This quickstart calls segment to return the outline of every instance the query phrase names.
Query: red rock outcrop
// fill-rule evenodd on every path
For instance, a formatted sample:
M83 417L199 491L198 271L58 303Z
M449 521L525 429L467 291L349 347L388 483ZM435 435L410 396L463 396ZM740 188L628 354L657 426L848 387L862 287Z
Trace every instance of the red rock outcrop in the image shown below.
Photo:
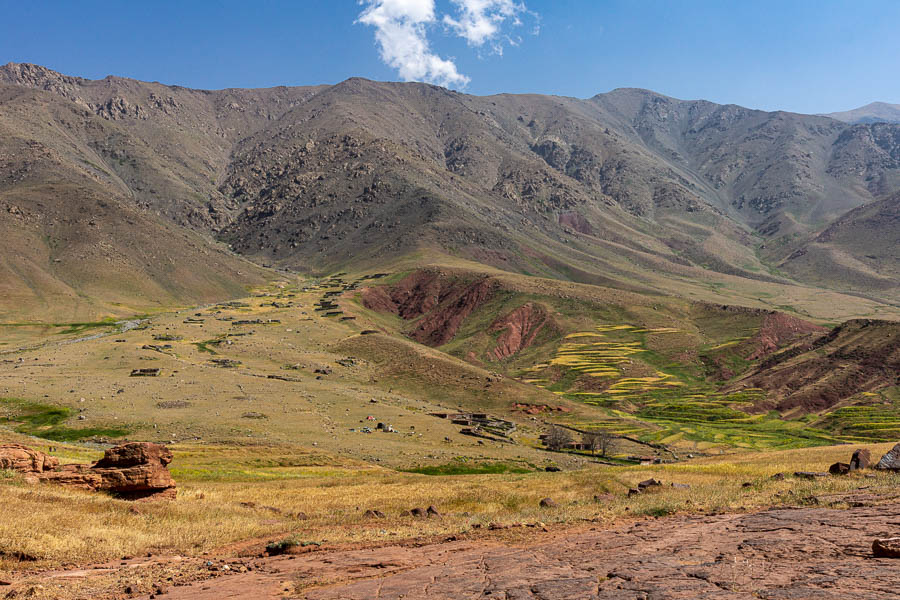
M362 303L367 308L381 312L396 314L406 320L420 319L408 337L430 346L440 346L452 340L464 320L477 308L491 299L498 284L493 280L484 276L474 279L462 277L435 270L423 270L410 274L391 288L366 288L361 295Z
M133 442L107 449L103 458L92 466L80 465L66 465L62 469L45 474L41 480L87 489L107 491L121 498L133 500L148 499L174 499L177 493L175 483L167 467L172 459L171 451L163 445L146 442Z
M489 300L493 295L496 283L488 279L482 279L467 285L451 296L436 309L422 318L415 330L409 336L418 342L431 346L439 346L449 342L456 334L463 321L477 308Z
M0 468L20 472L28 478L35 478L58 467L59 463L57 459L39 451L34 450L23 445L14 443L0 444Z
M385 287L366 287L361 290L361 299L363 306L371 310L381 313L388 313L397 314L399 309Z
M531 346L538 335L550 319L546 310L542 307L529 302L493 322L488 331L492 332L503 331L498 338L496 347L487 353L494 359L501 360L517 353Z
M174 499L176 495L176 485L167 467L172 459L172 454L165 446L147 442L133 442L107 449L103 458L92 466L73 464L60 466L57 459L19 444L0 444L0 468L16 470L34 481L50 482L80 489L108 492L125 499Z
M576 212L562 212L558 218L558 224L569 227L578 232L585 234L592 235L593 233L593 229L589 221L582 215Z
M779 312L772 312L765 316L758 332L750 340L754 348L748 359L753 360L764 357L778 350L778 349L804 335L815 333L824 333L827 329L813 323Z

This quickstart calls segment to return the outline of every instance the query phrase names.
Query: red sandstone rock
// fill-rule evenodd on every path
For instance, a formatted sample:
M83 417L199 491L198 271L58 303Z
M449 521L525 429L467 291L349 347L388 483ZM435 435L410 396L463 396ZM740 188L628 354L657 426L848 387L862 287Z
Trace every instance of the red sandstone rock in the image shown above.
M896 538L876 539L873 543L873 554L875 557L886 558L900 558L900 538L894 537Z
M851 468L849 464L840 462L836 462L829 467L829 473L833 475L844 475L850 472Z
M850 463L850 470L858 470L867 468L871 462L870 452L866 449L857 449L853 454Z
M27 475L38 475L58 467L59 463L57 459L39 451L34 450L23 445L14 443L0 444L0 469L6 469L16 471Z
M81 489L109 492L119 497L132 500L149 499L174 499L177 493L174 481L167 467L172 459L172 453L164 446L147 442L134 442L108 449L102 459L92 466L84 465L67 465L52 471L46 471L40 474L40 480Z

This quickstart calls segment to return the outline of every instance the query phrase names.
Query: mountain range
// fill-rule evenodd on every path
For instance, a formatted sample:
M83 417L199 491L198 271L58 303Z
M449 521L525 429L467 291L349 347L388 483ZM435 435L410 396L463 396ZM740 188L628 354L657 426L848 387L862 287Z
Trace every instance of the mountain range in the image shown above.
M853 110L831 113L824 115L838 120L853 124L885 122L890 123L900 123L900 104L892 104L881 102L874 102Z
M757 305L771 289L832 290L893 304L900 289L900 125L871 117L888 110L826 116L761 111L703 101L682 101L641 89L620 89L586 99L533 95L472 96L421 83L384 83L355 78L333 85L206 91L113 77L88 81L35 65L10 63L0 68L0 270L0 314L22 319L51 309L62 318L128 314L170 304L220 299L272 277L272 267L322 274L339 270L453 263L658 294L728 296L739 303Z

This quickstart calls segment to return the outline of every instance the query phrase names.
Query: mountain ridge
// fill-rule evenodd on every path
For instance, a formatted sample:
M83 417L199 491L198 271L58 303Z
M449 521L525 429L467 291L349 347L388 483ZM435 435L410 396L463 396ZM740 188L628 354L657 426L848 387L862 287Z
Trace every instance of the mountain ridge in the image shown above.
M833 267L834 255L825 255L812 275L792 266L792 256L813 243L824 229L850 211L876 201L893 202L890 192L900 188L900 127L888 124L847 125L826 117L761 111L703 101L683 101L635 88L621 88L586 99L533 95L473 96L420 83L385 83L354 77L334 85L208 91L114 77L95 80L66 76L40 66L11 63L0 68L0 81L7 89L0 111L7 114L7 137L22 143L38 141L75 172L88 171L98 187L146 213L211 241L218 238L252 261L310 272L325 272L364 263L375 266L417 255L472 261L511 271L584 281L612 279L622 285L673 292L676 281L722 280L719 274L764 284L791 285L798 281L842 289L844 281L818 277ZM852 264L854 290L886 297L893 293L894 257L885 266ZM41 129L22 116L28 111L43 113L50 125ZM21 183L10 181L0 194L19 194ZM21 168L22 154L10 154L9 169ZM23 89L57 97L20 96Z
M824 115L835 119L853 124L858 124L882 122L891 123L900 123L900 104L894 104L876 101L860 107L846 111L842 111L830 113Z

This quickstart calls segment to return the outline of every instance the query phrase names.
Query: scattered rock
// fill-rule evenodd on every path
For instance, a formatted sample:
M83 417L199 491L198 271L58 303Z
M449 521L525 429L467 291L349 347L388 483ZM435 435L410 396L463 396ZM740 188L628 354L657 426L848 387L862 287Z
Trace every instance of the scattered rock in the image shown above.
M815 472L799 471L794 473L794 476L798 478L808 479L812 480L817 478L828 477L830 473L824 472Z
M900 470L900 442L885 454L876 465L875 468L881 470L893 470L895 471Z
M545 467L545 472L560 472L561 468L557 466L549 466Z
M441 517L441 515L434 505L430 505L426 510L428 517Z
M557 507L557 503L552 499L548 497L541 499L539 505L543 508L552 508Z
M836 462L829 467L829 473L833 475L843 475L848 474L851 470L850 464L840 462Z
M870 452L866 449L857 449L853 454L849 465L851 471L865 469L870 465L871 461Z
M410 515L417 518L425 518L427 515L426 510L421 508L414 508L410 510Z
M262 413L251 411L242 414L242 418L251 419L266 419L269 417Z
M148 442L133 442L107 449L103 458L92 466L82 465L65 465L57 470L44 473L40 480L84 489L110 492L122 498L131 500L152 499L174 499L177 493L175 483L167 467L172 459L171 451L164 446Z
M639 491L644 492L648 491L652 488L662 487L662 483L658 480L652 478L641 482L640 481L637 485Z
M785 475L782 471L771 476L771 480L781 481L785 479Z
M163 409L168 409L187 408L191 406L190 402L182 400L173 400L169 401L161 401L156 404L157 407Z
M133 369L130 374L130 377L156 377L160 376L161 369L157 368L140 368L136 369Z
M672 483L671 486L672 487L676 489L689 489L692 487L688 484L678 483Z
M882 558L900 558L900 537L896 537L892 538L875 539L872 546L874 556Z
M363 517L369 519L384 519L385 515L381 511L369 509L364 513Z

